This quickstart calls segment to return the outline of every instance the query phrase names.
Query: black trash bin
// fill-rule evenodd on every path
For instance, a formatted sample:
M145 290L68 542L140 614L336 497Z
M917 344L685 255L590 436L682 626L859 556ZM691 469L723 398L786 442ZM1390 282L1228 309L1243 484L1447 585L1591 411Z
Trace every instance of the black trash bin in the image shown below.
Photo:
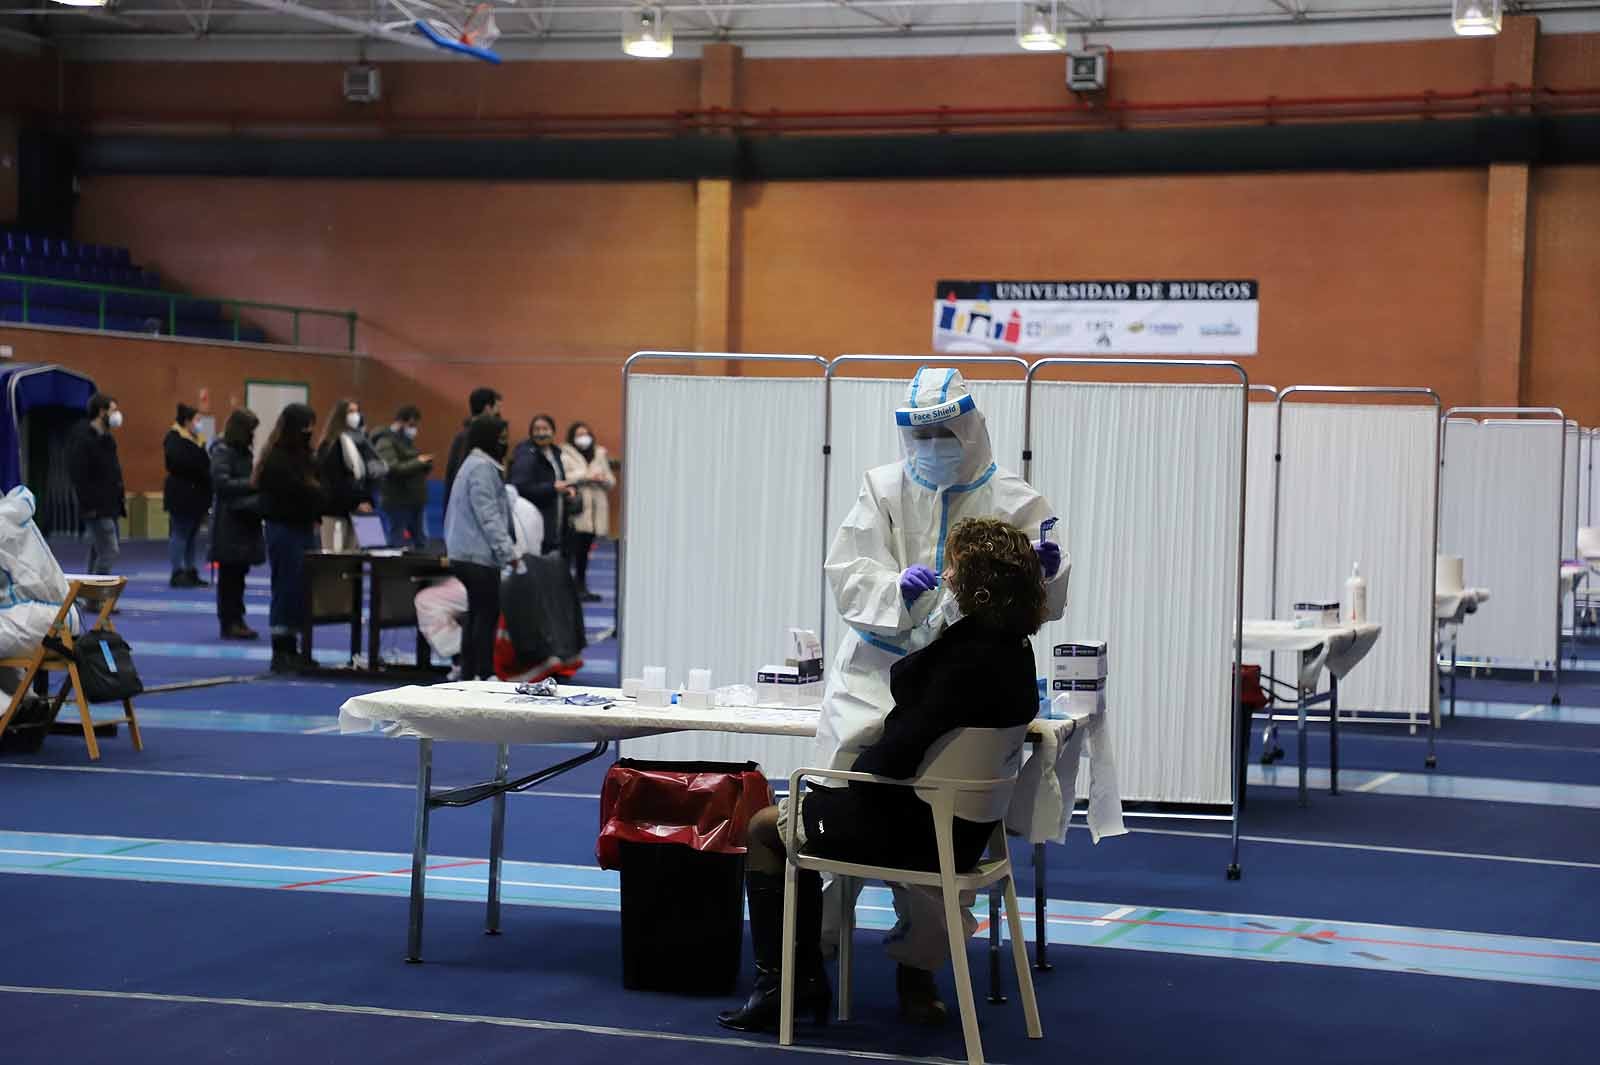
M597 857L603 867L620 869L623 984L627 989L727 995L737 988L742 956L745 846L749 817L770 802L770 789L758 765L744 764L658 762L623 759L610 768L603 788Z
M705 853L683 845L621 842L621 926L624 985L625 989L725 995L733 993L738 985L742 955L744 854Z

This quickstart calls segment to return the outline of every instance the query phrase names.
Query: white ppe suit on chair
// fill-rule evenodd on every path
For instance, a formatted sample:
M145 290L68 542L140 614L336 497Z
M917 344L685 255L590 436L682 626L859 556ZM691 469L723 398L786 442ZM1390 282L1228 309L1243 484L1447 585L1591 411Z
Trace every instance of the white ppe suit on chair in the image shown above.
M848 771L860 751L880 738L884 719L893 707L888 675L894 661L933 642L950 621L954 596L942 585L907 604L899 587L902 571L919 563L942 575L945 567L944 548L950 529L963 518L999 518L1039 540L1042 522L1056 515L1048 501L1018 475L995 465L986 422L957 369L924 367L913 377L905 406L894 411L903 446L903 461L867 470L858 499L833 538L824 567L846 628L827 677L817 733L817 764ZM924 893L894 885L895 902L900 921L889 941L889 954L902 964L929 970L939 969L949 951L940 902L916 897ZM1071 561L1063 550L1060 567L1046 583L1046 618L1056 620L1064 614ZM828 929L837 929L837 908L831 901L825 911Z

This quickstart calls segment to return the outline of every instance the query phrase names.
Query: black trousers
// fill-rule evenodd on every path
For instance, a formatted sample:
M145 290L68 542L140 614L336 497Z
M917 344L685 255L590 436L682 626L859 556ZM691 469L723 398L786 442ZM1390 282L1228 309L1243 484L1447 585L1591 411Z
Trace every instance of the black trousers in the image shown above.
M216 585L217 613L220 626L225 629L231 625L245 623L244 591L249 565L244 563L218 563Z
M568 528L565 532L563 547L563 555L572 569L580 593L588 590L586 579L591 548L595 540L595 534L578 532Z
M467 617L462 627L461 674L463 679L494 679L493 653L495 636L500 612L500 571L498 567L455 561L451 561L450 570L466 587L468 602Z

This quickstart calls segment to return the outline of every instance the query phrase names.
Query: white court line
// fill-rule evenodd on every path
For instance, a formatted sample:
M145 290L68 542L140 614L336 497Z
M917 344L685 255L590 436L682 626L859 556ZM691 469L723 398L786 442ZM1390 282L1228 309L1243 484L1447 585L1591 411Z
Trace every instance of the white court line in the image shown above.
M1550 708L1545 705L1535 705L1526 711L1516 715L1515 720L1526 720L1546 711Z
M1399 772L1389 772L1380 775L1365 783L1352 789L1357 792L1371 792L1398 778Z
M412 1010L335 1003L279 1001L161 993L0 985L0 993L11 994L233 1007L474 1024L517 1029L571 1033L808 1054L857 1059L959 1065L953 1058L919 1057L880 1052L802 1045L780 1047L765 1041L522 1018Z
M282 778L253 775L135 769L94 766L70 766L26 763L0 762L0 768L30 769L34 770L110 774L124 774L179 778L206 779L252 782L279 782Z
M312 778L283 778L253 775L153 770L92 766L74 766L5 762L0 762L0 767L46 771L136 775L249 782L289 783L307 785L415 791L415 783L340 780ZM541 797L598 801L599 793L579 793L531 789L527 791L507 793L514 796ZM434 787L435 792L474 785L464 784L439 784Z
M1369 851L1420 856L1490 861L1547 866L1600 870L1600 863L1570 860L1539 858L1358 843L1245 835L1240 836L1241 841L1269 844ZM1155 834L1226 841L1229 837L1224 833L1136 828L1129 831L1135 834Z
M1087 927L1104 927L1111 923L1136 912L1137 908L1132 906L1122 906L1093 921L1082 923Z

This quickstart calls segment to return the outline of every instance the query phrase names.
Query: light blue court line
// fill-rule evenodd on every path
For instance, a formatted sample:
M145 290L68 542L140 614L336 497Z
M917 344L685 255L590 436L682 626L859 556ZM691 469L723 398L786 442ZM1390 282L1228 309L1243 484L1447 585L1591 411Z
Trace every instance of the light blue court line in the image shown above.
M1047 939L1053 944L1408 973L1600 991L1600 943L1276 916L1209 912L1138 905L1050 899ZM402 898L409 891L409 855L398 854L44 833L0 832L0 872ZM503 866L502 899L508 905L617 911L621 899L617 874L586 866L506 861ZM426 889L429 899L483 903L489 865L484 858L431 857ZM869 885L857 906L857 922L862 929L886 931L895 923L888 889ZM1033 935L1032 913L1024 913L1025 936Z
M1457 715L1464 717L1600 725L1600 708L1566 705L1554 706L1547 703L1521 703L1460 700L1457 704ZM1448 709L1444 708L1441 736L1448 737L1449 724Z
M1341 792L1600 809L1600 786L1426 773L1394 772L1343 769L1340 773ZM1298 771L1296 765L1267 765L1251 764L1247 782L1253 786L1298 788ZM1331 778L1327 768L1309 767L1307 777L1313 803L1326 794Z
M135 709L141 728L283 734L338 734L339 728L337 715L321 715L198 709L190 710L165 709L140 706ZM377 732L358 734L380 736Z

